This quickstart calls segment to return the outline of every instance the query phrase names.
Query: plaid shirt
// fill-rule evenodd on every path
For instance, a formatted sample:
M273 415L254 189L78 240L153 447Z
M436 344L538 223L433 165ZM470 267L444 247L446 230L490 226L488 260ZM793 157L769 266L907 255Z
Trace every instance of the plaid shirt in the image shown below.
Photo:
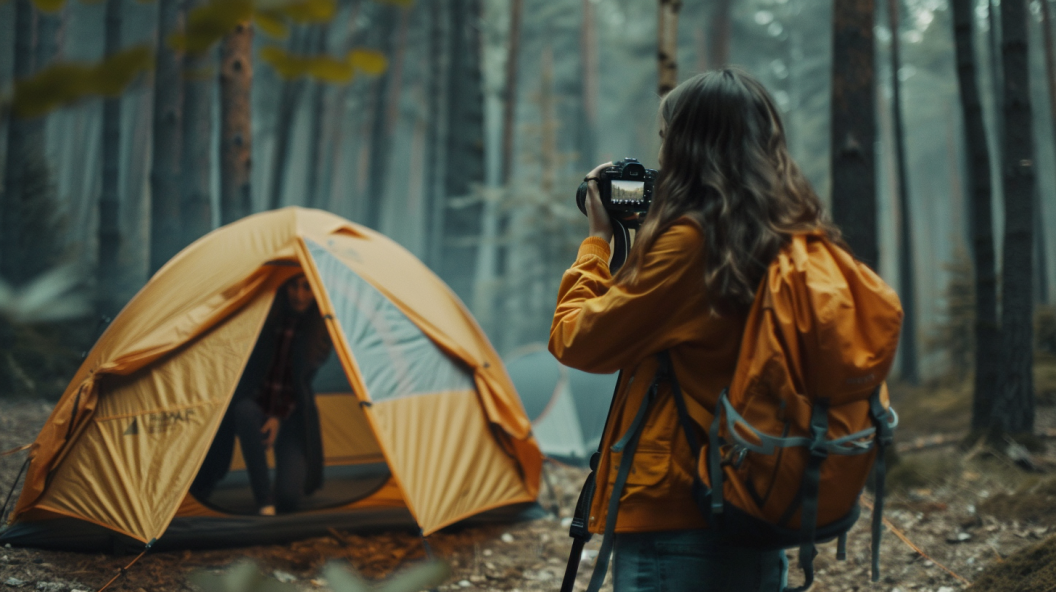
M279 327L276 335L277 341L274 355L257 398L258 403L266 415L283 419L287 418L293 411L295 407L296 395L293 384L290 352L298 320L298 315L290 315Z

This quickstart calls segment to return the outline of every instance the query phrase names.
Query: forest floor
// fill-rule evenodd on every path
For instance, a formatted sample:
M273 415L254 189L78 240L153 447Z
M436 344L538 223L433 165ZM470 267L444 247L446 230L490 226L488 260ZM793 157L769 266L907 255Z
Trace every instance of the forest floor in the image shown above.
M976 581L972 589L982 592L1038 592L1056 590L1056 440L1044 440L1033 454L1036 472L1024 471L1006 458L981 449L963 450L955 444L966 434L970 411L970 383L908 387L893 386L892 395L902 419L897 435L902 460L891 476L886 519L914 547L886 529L881 548L882 579L874 584L869 579L870 537L868 511L850 533L847 562L836 562L834 545L824 545L817 559L816 592L854 591L955 592ZM363 535L341 533L279 545L222 550L148 553L109 589L129 592L197 590L187 579L195 571L219 573L243 558L253 559L267 576L295 584L300 590L329 590L320 572L329 560L345 560L364 577L380 580L426 557L420 537L404 531ZM450 529L428 537L435 554L450 563L454 575L439 590L557 590L570 548L566 525L585 472L574 467L550 466L548 470L560 509L560 516L522 523ZM0 592L64 592L97 590L130 561L131 557L9 548L0 548ZM52 406L39 400L0 400L0 452L34 440ZM1038 358L1038 432L1056 429L1056 358ZM6 495L26 452L0 458L0 495ZM585 588L601 537L594 537L584 554L577 589ZM803 578L790 552L792 583ZM549 508L554 501L544 489L540 502Z

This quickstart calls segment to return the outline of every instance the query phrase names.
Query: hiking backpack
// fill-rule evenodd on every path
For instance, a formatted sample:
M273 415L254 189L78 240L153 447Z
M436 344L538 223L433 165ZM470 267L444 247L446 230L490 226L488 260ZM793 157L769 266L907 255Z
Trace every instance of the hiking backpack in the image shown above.
M709 523L728 543L767 551L799 547L799 564L805 575L803 585L785 592L802 592L812 586L817 543L838 539L837 559L846 559L846 533L860 517L859 499L871 471L875 471L875 497L872 520L872 580L879 579L879 542L883 507L884 451L891 443L897 417L889 402L884 380L894 360L903 315L897 295L873 271L818 232L796 234L769 265L748 315L733 380L720 396L703 443L698 436L700 429L690 417L667 351L659 353L659 368L631 426L611 448L623 453L611 495L603 542L588 592L596 591L602 584L608 564L619 501L647 411L663 382L669 382L683 430L699 466L694 478L693 495ZM595 455L570 528L574 546L561 590L572 590L582 547L592 534L585 528L594 486Z

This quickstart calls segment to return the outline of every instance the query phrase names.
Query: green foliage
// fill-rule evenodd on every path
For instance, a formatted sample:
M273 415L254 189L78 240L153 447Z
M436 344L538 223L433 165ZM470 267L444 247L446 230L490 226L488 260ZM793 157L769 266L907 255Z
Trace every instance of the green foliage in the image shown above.
M260 57L272 66L280 76L288 80L306 76L310 76L322 81L334 83L346 83L351 81L357 71L374 75L384 72L387 66L385 55L376 51L360 49L351 50L342 60L326 55L305 56L290 53L277 46L266 46L260 50Z
M331 562L324 569L323 574L333 592L415 592L437 586L449 578L452 572L446 562L433 560L415 566L397 574L387 580L374 584L366 581L339 563ZM217 575L202 571L192 574L190 581L201 588L204 592L298 592L298 587L292 583L284 583L262 574L252 561L244 561L234 565L225 573Z
M147 45L138 45L114 54L95 64L71 62L58 62L27 78L15 82L11 109L15 115L26 118L41 116L55 109L92 96L118 97L128 85L142 72L152 69L154 64L154 51Z

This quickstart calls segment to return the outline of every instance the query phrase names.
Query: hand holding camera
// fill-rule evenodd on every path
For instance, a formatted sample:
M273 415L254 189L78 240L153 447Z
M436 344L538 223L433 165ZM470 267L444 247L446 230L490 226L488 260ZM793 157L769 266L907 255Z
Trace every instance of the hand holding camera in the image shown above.
M614 252L609 269L614 272L623 264L630 247L629 229L637 229L652 202L653 188L657 174L656 170L646 168L635 158L627 158L613 163L605 163L592 170L578 188L576 198L578 207L588 218L590 234L608 241L615 237Z

